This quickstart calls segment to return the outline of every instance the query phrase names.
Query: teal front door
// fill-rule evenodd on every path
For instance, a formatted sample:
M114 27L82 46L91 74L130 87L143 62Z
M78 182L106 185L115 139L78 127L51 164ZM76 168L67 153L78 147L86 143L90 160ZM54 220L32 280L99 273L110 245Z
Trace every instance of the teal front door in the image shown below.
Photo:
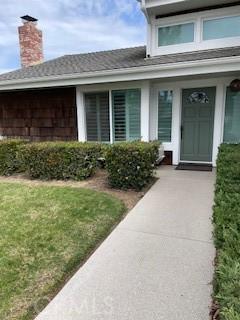
M180 160L183 162L185 161L212 162L213 134L216 89L215 87L205 88L184 89L182 93L182 112L181 135L181 156Z

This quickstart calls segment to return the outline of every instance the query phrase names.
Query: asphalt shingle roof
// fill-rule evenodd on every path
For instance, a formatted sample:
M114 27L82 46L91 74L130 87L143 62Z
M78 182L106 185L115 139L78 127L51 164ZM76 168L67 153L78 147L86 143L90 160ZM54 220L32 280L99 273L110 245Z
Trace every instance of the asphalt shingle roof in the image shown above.
M113 70L129 68L174 63L186 62L209 59L213 59L227 57L240 56L240 47L235 47L200 51L185 53L165 55L146 59L146 46L137 47L122 49L82 54L66 55L53 60L50 60L35 66L20 69L0 75L0 81L28 79L35 78L42 78L52 76L79 74L86 72L91 72Z

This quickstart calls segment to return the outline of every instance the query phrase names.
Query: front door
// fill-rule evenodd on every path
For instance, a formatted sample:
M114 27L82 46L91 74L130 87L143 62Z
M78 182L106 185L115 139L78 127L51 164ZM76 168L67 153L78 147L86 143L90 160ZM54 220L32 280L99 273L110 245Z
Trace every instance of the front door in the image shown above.
M204 88L184 89L182 93L182 112L181 135L181 162L187 161L210 162L212 161L213 133L216 88L214 87Z

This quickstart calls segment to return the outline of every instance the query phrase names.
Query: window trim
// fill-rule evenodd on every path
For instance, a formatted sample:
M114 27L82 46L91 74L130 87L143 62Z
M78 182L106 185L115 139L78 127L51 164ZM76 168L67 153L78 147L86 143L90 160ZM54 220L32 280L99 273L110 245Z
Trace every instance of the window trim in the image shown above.
M225 85L224 88L224 101L223 110L222 121L223 119L222 123L222 127L221 138L222 143L231 144L240 143L238 142L226 142L224 141L225 129L225 120L226 114L227 100L227 96L228 90L230 87L229 85Z
M210 17L203 17L201 20L201 26L200 31L201 29L201 34L200 36L201 42L208 42L216 41L216 42L220 40L221 42L226 40L229 39L233 40L238 39L240 38L240 36L227 37L212 39L208 39L204 40L203 38L204 28L204 22L208 21L212 21L220 19L235 17L240 17L240 13L238 14L234 13L236 14L222 15L221 15Z
M134 90L139 92L140 102L140 115L139 113L140 119L140 134L139 138L141 141L141 111L142 105L141 98L142 100L141 94L142 90L141 87L135 87L137 88L128 87L130 88L120 89L112 89L111 92L111 97L112 119L111 117L112 125L112 141L113 143L126 142L135 141L130 139L129 140L130 131L129 112L126 112L125 117L125 140L120 141L116 141L115 136L115 128L114 117L115 119L114 110L114 105L113 100L114 92L118 92L123 91L125 92L125 99L126 97L126 92ZM125 107L126 109L126 104Z
M83 97L84 109L85 133L86 141L90 142L94 142L107 143L105 144L111 143L111 117L110 110L109 111L109 128L110 132L109 137L109 141L103 141L99 140L95 141L88 140L88 131L87 118L86 101L86 95L97 95L101 94L106 93L108 94L108 98L110 98L110 91L108 90L101 90L99 91L89 91L83 92ZM99 114L98 112L97 117L97 124L98 124L100 112ZM109 103L109 108L110 108L110 104ZM98 134L99 136L99 131ZM97 130L98 132L98 129Z
M174 108L176 92L174 87L168 87L156 86L155 89L156 94L155 97L156 97L153 101L155 104L156 102L156 130L155 128L156 132L155 134L157 141L158 139L158 133L159 127L158 123L159 123L158 119L159 111L159 92L162 91L172 91L172 109L171 128L171 140L167 142L165 141L160 141L165 145L171 145L174 141L173 136L174 138Z
M194 20L190 20L192 21L186 21L183 23L175 23L163 25L159 25L157 28L157 39L158 43L157 44L158 48L165 48L175 46L186 45L191 44L196 42L196 21ZM159 29L164 28L177 26L182 25L186 25L188 24L193 24L193 41L189 42L180 43L176 44L171 44L167 45L159 46Z
M228 8L212 10L195 13L187 14L159 19L152 18L149 36L148 52L154 57L155 56L167 54L187 52L194 51L230 47L239 45L240 41L240 37L233 37L207 40L203 40L203 21L216 19L234 16L239 16L235 13L240 11L240 5ZM162 46L158 47L158 29L162 27L174 25L184 24L187 23L195 23L195 33L194 42L174 45Z

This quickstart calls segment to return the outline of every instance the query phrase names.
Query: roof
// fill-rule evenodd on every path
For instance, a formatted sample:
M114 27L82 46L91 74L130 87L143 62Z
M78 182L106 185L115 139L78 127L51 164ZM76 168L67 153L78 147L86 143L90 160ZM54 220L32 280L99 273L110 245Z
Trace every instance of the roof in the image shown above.
M82 54L66 55L53 60L50 60L40 64L10 72L0 75L0 84L5 81L24 80L36 78L41 78L43 79L52 76L63 76L78 74L84 75L84 73L103 71L112 71L122 69L168 64L175 63L187 62L238 56L240 57L240 47L235 47L219 49L214 49L194 52L173 54L164 55L152 58L146 58L146 47L144 46L130 48Z

